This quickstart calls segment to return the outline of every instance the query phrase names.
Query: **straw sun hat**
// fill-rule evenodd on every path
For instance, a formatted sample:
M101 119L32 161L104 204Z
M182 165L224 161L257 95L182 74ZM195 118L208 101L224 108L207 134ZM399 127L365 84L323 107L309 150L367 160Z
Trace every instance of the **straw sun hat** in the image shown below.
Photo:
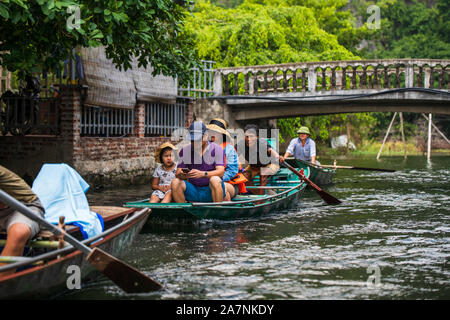
M216 119L212 119L208 125L205 127L209 130L214 131L219 133L224 134L230 138L231 138L231 136L227 130L227 123L225 120L218 118L214 118Z
M176 150L176 147L169 142L165 142L167 143L164 143L157 148L156 149L154 155L155 161L159 163L161 163L160 156L162 150L166 148L169 148L173 150Z

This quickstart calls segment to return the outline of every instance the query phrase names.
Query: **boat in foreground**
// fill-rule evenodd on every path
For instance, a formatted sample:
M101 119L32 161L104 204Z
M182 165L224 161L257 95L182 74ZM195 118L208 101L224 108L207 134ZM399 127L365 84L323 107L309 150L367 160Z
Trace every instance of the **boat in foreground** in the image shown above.
M286 161L289 164L294 168L308 170L310 173L309 179L314 183L319 186L324 186L333 183L333 178L336 172L336 170L332 168L327 168L313 164L309 162L297 159L291 158L287 158Z
M5 266L0 267L0 272L10 268L18 270L13 274L0 278L0 299L46 297L69 290L68 286L69 278L78 266L82 281L91 280L101 274L88 263L84 254L70 245L67 245L61 249L43 248L32 248L35 253L25 257L20 257L18 261ZM94 237L81 241L92 248L97 247L114 256L119 257L127 252L137 234L139 233L149 217L150 211L146 209L138 210L134 208L110 207L91 207L91 211L101 214L104 220L104 232ZM76 238L82 240L83 238L79 228L71 226L66 231ZM44 230L37 237L38 241L52 239L52 233Z
M124 207L139 208L152 208L152 214L148 221L149 223L153 223L161 221L169 221L177 223L183 223L197 221L202 219L225 220L230 220L254 217L263 215L273 212L287 209L298 202L302 193L307 185L289 172L283 169L268 181L269 186L263 187L247 187L248 190L264 190L266 194L262 195L249 194L247 195L238 195L228 202L206 203L150 203L148 199L126 203ZM309 176L309 170L305 169L305 175ZM275 194L269 194L268 190L273 190Z

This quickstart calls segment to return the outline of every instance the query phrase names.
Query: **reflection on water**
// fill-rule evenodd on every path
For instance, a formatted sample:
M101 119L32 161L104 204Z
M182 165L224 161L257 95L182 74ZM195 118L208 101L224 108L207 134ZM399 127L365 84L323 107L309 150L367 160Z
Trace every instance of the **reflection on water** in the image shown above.
M340 165L394 168L398 172L386 173L371 171L342 170L337 173L334 185L325 189L344 202L339 206L328 206L311 190L305 193L301 203L296 204L292 209L263 217L230 222L206 221L197 226L180 226L176 227L146 226L124 259L164 284L164 290L155 293L142 295L126 295L105 279L71 294L69 298L198 299L450 299L450 270L448 263L450 256L450 156L432 157L432 166L427 166L426 157L409 157L406 162L400 157L382 158L381 163L371 159L339 160ZM151 186L136 186L125 189L87 193L90 203L98 205L120 205L124 202L148 197ZM378 267L379 281L375 286L368 279ZM321 159L323 164L333 161Z

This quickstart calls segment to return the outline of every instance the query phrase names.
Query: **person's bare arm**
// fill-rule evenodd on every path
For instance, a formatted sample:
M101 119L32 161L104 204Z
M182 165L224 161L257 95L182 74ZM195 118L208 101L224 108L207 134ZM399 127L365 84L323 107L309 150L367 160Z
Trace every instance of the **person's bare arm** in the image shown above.
M183 180L187 180L188 178L188 174L184 173L182 170L182 168L177 168L176 175L175 173L176 178Z
M201 171L196 169L192 169L188 174L188 177L191 178L203 178L205 177L210 178L214 176L218 176L221 177L224 175L225 171L225 167L223 166L216 166L215 169L216 170L208 171L207 176L205 176L205 171Z
M159 190L163 192L167 192L170 188L170 186L165 186L159 185L159 178L157 177L153 177L152 182L152 189L155 190Z

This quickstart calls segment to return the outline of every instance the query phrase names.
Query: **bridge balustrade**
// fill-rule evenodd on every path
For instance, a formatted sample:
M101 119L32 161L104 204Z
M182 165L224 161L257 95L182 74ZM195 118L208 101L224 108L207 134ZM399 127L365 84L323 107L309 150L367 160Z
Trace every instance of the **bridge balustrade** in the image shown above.
M409 88L414 87L450 90L450 60L418 59L394 59L390 60L333 61L297 63L270 65L222 68L215 71L214 80L214 96L243 95L254 95L280 93L337 91L342 90L376 90L398 88Z

